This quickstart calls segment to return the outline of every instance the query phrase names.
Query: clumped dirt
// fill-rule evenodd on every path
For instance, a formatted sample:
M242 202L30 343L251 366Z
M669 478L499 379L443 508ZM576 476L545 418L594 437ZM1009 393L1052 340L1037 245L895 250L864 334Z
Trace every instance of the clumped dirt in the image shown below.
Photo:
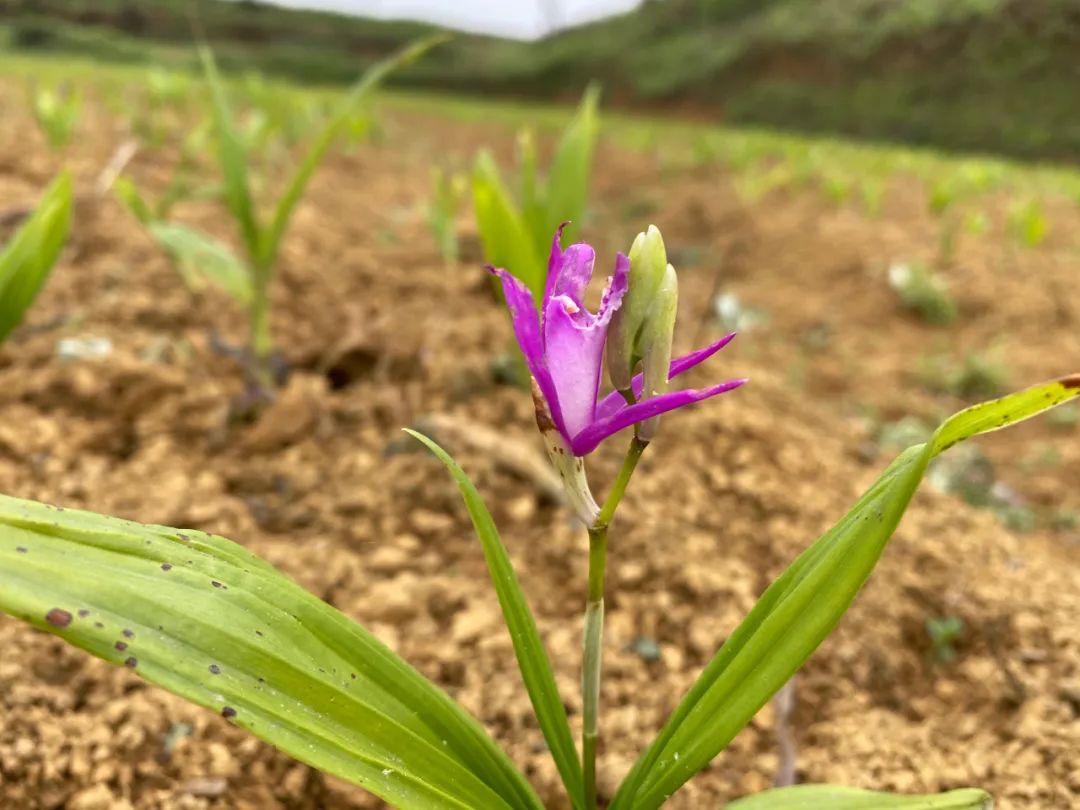
M274 332L294 371L276 402L256 424L227 426L229 403L243 390L242 372L213 345L243 339L242 315L221 295L188 293L155 245L111 199L81 205L74 241L21 332L0 353L0 492L153 522L211 530L240 541L375 633L479 716L552 807L561 807L557 777L525 698L480 553L455 488L440 465L402 437L401 426L430 423L474 478L504 534L544 635L573 723L579 723L579 626L584 594L584 538L531 465L541 457L527 393L493 382L490 361L510 344L510 327L475 260L447 267L436 253L423 217L431 161L464 159L484 140L510 153L512 132L390 111L382 141L329 160L297 213L275 289ZM1054 210L1054 236L1037 250L1017 251L998 235L964 238L948 278L963 313L952 328L931 328L901 310L883 277L888 260L932 255L937 232L918 188L899 178L877 218L829 205L814 190L779 191L752 205L741 202L722 167L683 170L605 145L599 158L595 211L586 230L607 258L652 220L662 226L682 278L680 349L721 334L707 307L716 288L768 313L769 325L747 331L690 382L749 375L751 386L667 419L633 483L613 531L603 710L602 792L605 796L772 577L846 510L889 460L873 443L865 414L939 416L963 402L924 390L915 371L919 352L997 347L1020 385L1080 369L1074 212ZM916 792L979 784L993 791L1003 808L1068 808L1080 800L1080 598L1077 530L1011 534L993 516L924 486L856 607L797 677L792 718L798 779ZM309 770L223 721L12 619L0 619L0 806L29 810L363 808L382 806L362 791ZM1078 428L1042 422L979 442L1011 486L1048 510L1076 506L1080 465ZM771 706L669 804L674 808L707 808L769 786L779 763ZM1 92L0 197L5 207L30 203L58 165L28 120L19 87ZM92 107L66 157L86 188L123 137L123 123ZM950 615L964 621L953 664L935 663L925 622ZM103 360L59 360L59 338L108 337L113 351ZM162 183L169 152L138 155L131 170L144 184ZM211 204L189 204L178 216L228 238L220 213ZM616 439L591 464L598 490L612 479L621 449ZM492 455L471 439L470 425L497 431L506 448ZM1022 463L1031 447L1053 446L1056 463L1039 469ZM988 201L999 222L1005 200Z

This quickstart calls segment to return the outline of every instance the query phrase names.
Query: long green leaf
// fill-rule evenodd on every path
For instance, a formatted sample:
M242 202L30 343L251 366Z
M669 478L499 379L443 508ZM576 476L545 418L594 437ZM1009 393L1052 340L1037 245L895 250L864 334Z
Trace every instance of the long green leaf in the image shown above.
M202 232L182 224L166 222L151 222L147 228L153 236L176 261L181 275L190 288L197 290L205 286L206 280L216 284L238 302L245 305L251 301L253 294L251 271L230 248Z
M726 805L726 810L841 810L889 810L894 807L903 810L990 810L993 804L991 797L984 791L976 789L959 789L940 794L901 795L826 785L800 785L767 791L740 799Z
M352 117L356 109L390 73L412 64L432 48L446 41L450 37L445 34L437 34L408 45L385 59L371 66L355 84L313 142L278 203L268 231L263 241L259 262L264 267L272 266L278 254L281 240L293 212L314 172L337 136L352 122Z
M484 555L513 644L521 673L544 736L574 807L581 809L585 806L582 772L563 702L560 696L543 643L505 547L500 538L494 522L481 497L464 471L445 451L429 438L412 430L405 431L421 442L445 464L458 485L482 546Z
M210 708L305 763L360 785L398 807L431 810L489 808L536 810L542 806L522 777L474 719L365 630L233 542L205 533L147 525L0 496L0 610L35 625L204 707Z
M542 299L546 276L546 269L534 247L524 221L515 208L501 178L491 154L484 150L477 155L472 178L473 208L486 260L490 264L507 270L527 285L538 302Z
M552 161L546 184L547 221L542 231L534 235L535 243L543 255L556 228L564 221L572 222L565 234L568 241L573 238L575 227L579 227L586 208L589 176L599 128L598 104L600 91L598 85L590 85L586 90L573 120L565 131Z
M217 140L217 153L222 172L224 197L228 208L237 222L250 259L256 260L261 253L261 231L258 221L258 215L251 195L247 152L240 134L236 130L229 102L211 50L207 45L200 45L199 52L211 93L213 114L212 118Z
M1073 375L970 408L947 419L928 442L908 448L897 458L843 519L805 551L768 589L702 673L619 789L611 808L654 809L717 755L812 653L840 619L868 577L913 496L931 458L962 440L1014 424L1080 395L1080 375Z
M4 340L20 322L44 285L66 241L71 224L73 201L71 176L65 171L48 188L35 210L0 252L0 343Z

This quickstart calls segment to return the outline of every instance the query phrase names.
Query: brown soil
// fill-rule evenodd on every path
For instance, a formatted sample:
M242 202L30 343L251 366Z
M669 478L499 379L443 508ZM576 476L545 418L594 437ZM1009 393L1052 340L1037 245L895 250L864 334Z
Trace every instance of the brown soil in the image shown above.
M111 200L81 205L76 237L26 325L0 354L0 491L152 522L209 529L244 543L377 634L479 716L553 807L561 807L557 776L530 712L469 521L443 468L403 439L398 428L435 415L497 429L510 449L493 458L452 429L438 433L477 482L504 533L545 637L573 722L578 722L579 623L584 591L584 537L512 454L540 455L527 394L494 384L488 364L511 340L507 321L475 261L447 268L436 253L423 220L430 162L465 158L484 139L509 152L511 132L397 113L388 115L384 141L329 160L295 217L275 291L274 334L296 370L276 404L255 425L225 428L229 403L243 388L241 372L212 349L211 330L240 341L244 319L223 296L189 294L148 236ZM603 792L607 795L695 676L772 577L852 503L888 460L874 452L864 413L939 415L963 403L925 391L915 374L916 356L941 347L953 354L994 344L1020 385L1080 369L1080 278L1074 273L1076 213L1053 209L1055 234L1038 250L1017 251L1000 236L965 237L948 279L963 309L957 326L933 329L901 311L883 277L889 259L932 255L936 229L913 182L897 180L878 219L828 205L814 191L781 192L746 207L720 167L678 171L607 145L599 159L595 212L587 232L607 257L652 220L662 226L682 277L681 349L719 334L705 303L715 283L769 314L769 326L746 332L691 382L749 375L747 388L667 419L632 486L614 530L604 692ZM1080 598L1077 532L1009 534L992 515L925 487L856 606L796 679L797 778L903 791L933 791L971 784L992 789L1003 808L1068 808L1080 801ZM368 808L381 806L361 790L318 775L210 714L6 617L0 628L0 806L7 808L268 808ZM1078 506L1080 451L1077 430L1040 422L980 442L1010 484L1047 509ZM669 804L674 808L707 808L769 785L779 761L770 707ZM5 207L30 203L57 166L29 121L18 86L0 92L0 199ZM122 138L122 125L92 110L67 156L86 186ZM933 664L925 622L958 615L966 626L952 665ZM108 336L115 348L104 361L59 361L58 338ZM219 212L203 204L184 206L181 217L229 237ZM169 156L142 154L132 170L145 183L160 183ZM620 450L615 440L591 464L598 490L612 477ZM1023 462L1040 446L1055 448L1055 464L1039 467ZM657 644L658 660L643 658L640 638ZM998 224L1006 201L989 201Z

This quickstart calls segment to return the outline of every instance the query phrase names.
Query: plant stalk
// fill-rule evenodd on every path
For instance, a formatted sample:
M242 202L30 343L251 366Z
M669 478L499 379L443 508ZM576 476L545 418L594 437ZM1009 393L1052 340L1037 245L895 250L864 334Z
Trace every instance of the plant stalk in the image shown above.
M587 595L583 637L584 648L582 686L583 719L582 762L587 810L597 810L597 786L596 759L599 741L599 710L604 610L604 590L607 550L608 528L641 456L648 442L635 437L632 441L619 473L593 525L588 528L589 542L589 561Z
M274 390L274 382L270 367L270 357L272 350L272 340L270 332L268 286L258 274L256 277L249 311L250 331L249 341L251 356L251 373L255 384L266 394L271 394Z

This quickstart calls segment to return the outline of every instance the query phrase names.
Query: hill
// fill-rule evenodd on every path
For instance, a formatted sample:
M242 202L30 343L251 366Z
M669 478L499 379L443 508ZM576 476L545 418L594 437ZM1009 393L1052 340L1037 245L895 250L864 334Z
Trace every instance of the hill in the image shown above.
M1080 152L1080 109L1072 102L1080 73L1080 6L1071 0L745 0L651 0L635 13L560 33L535 44L462 36L397 78L401 84L467 93L574 99L590 78L603 81L610 102L623 106L668 109L713 120L965 150L991 151L1029 158L1075 159ZM256 3L202 0L198 20L226 67L261 70L305 82L333 83L351 80L372 60L429 29L420 24L379 22L318 12L288 10ZM153 4L122 0L0 0L0 24L12 49L66 52L122 61L193 65L191 20L186 0L158 0Z

